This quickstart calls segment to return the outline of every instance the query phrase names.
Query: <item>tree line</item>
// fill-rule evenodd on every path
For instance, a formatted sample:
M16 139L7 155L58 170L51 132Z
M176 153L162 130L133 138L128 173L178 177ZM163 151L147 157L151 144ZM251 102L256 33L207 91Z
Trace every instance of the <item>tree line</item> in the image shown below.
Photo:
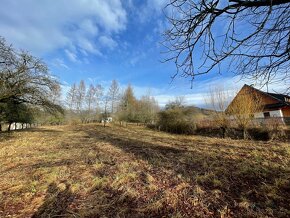
M115 79L107 89L100 84L91 84L87 86L83 79L78 84L74 83L69 89L66 95L66 100L65 102L67 110L67 120L69 121L86 123L91 122L102 121L105 123L110 116L114 121L123 122L128 122L143 123L145 124L154 122L156 119L156 115L159 110L157 101L149 93L143 96L138 100L135 96L134 91L131 85L128 85L123 91L119 84Z

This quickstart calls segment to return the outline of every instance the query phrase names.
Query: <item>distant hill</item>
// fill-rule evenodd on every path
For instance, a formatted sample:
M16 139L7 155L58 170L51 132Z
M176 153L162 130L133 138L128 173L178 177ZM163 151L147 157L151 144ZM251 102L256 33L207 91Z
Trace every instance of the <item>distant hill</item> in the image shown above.
M201 108L194 106L185 106L184 109L189 110L192 115L197 117L200 118L204 118L210 116L212 116L215 112L215 111L208 109Z

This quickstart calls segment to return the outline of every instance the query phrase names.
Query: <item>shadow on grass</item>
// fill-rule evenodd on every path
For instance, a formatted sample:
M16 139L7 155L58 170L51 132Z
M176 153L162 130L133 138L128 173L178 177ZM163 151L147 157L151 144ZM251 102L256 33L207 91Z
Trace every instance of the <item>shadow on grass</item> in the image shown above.
M108 187L98 187L94 188L88 197L84 201L86 206L80 211L76 211L79 215L81 217L93 218L98 217L128 217L132 218L149 217L161 217L159 216L153 216L153 210L149 216L144 213L137 210L140 203L136 198L132 196L124 190L116 190L111 188L107 186Z
M222 194L222 199L207 199L210 210L217 211L221 209L221 203L229 207L234 211L238 208L238 203L243 201L250 202L251 210L256 212L262 210L270 209L275 216L284 216L289 213L290 178L289 169L281 166L278 159L277 162L269 157L267 161L260 158L262 157L251 156L247 156L247 150L234 151L232 146L223 145L223 149L228 149L227 155L223 152L219 151L219 146L214 143L201 143L197 146L192 146L188 150L189 146L176 147L168 146L167 141L162 145L149 143L142 139L142 134L138 140L127 135L122 137L112 131L107 133L101 132L87 131L90 137L94 137L105 142L107 142L138 158L146 161L159 172L165 169L175 172L176 177L181 176L193 186L197 184L210 193L216 190L221 190Z
M3 141L8 140L12 138L13 138L13 133L12 132L4 131L0 131L0 141Z
M72 203L74 199L74 195L71 190L69 184L61 184L63 185L62 189L58 187L56 183L51 183L48 187L46 195L44 202L32 216L33 218L37 218L42 217L40 218L51 217L65 217L65 215L69 214L68 208L70 204L71 203Z

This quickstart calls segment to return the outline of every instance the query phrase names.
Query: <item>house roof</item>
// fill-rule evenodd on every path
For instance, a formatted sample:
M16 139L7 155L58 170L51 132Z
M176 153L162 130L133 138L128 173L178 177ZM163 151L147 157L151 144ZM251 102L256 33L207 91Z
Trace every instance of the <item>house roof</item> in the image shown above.
M276 99L280 100L280 101L288 103L286 100L287 99L289 99L290 101L290 96L282 94L272 93L270 93L266 92L266 93Z
M278 103L273 104L269 104L265 105L265 108L271 109L274 108L279 108L285 106L290 106L290 96L284 94L272 93L262 91L246 84L243 86L246 86L258 91L259 92L264 94L278 101Z
M275 109L279 109L286 106L288 107L289 106L290 108L290 96L282 94L272 93L265 92L255 88L252 86L248 86L250 85L245 84L232 101L228 106L226 110L227 112L228 110L228 109L232 104L236 98L240 93L241 91L245 89L249 89L257 92L274 100L275 100L273 103L267 104L264 105L264 109L268 109L272 110Z
M289 106L288 105L290 106L290 104L285 103L283 102L279 102L281 103L269 104L265 105L264 108L265 109L270 109L281 108L285 106Z

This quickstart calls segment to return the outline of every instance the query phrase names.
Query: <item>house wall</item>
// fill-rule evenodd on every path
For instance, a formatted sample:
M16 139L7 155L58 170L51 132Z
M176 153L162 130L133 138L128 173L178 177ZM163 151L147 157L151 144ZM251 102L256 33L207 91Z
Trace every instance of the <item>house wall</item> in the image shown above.
M274 111L269 111L270 113L270 117L283 117L282 111L280 110L272 110Z
M283 108L282 111L284 117L290 117L290 106Z
M255 113L254 116L256 118L264 118L264 112L268 112L270 113L270 117L283 117L283 114L281 110L279 109L280 110L276 110L268 111L266 110L262 112Z
M228 110L231 106L237 99L238 96L240 95L251 94L255 95L259 97L263 106L268 104L272 104L279 103L279 101L258 90L257 90L252 87L245 85L241 89L236 96L229 105L227 109Z
M244 85L242 89L239 91L237 95L233 100L228 107L226 111L227 111L236 100L238 95L249 94L256 94L261 100L262 105L264 106L269 104L273 104L280 103L280 101L272 97L267 94L256 89L250 86L246 85ZM264 112L268 112L270 113L270 117L288 117L290 120L290 106L287 106L280 109L265 109L262 111L254 114L254 117L258 119L265 118L264 113Z
M254 118L264 118L264 116L263 112L258 112L260 113L255 113L254 116Z
M274 99L266 94L262 92L260 92L260 91L248 86L246 86L241 90L241 94L248 93L254 93L259 96L259 99L260 97L263 105L279 103L279 101L275 99Z

